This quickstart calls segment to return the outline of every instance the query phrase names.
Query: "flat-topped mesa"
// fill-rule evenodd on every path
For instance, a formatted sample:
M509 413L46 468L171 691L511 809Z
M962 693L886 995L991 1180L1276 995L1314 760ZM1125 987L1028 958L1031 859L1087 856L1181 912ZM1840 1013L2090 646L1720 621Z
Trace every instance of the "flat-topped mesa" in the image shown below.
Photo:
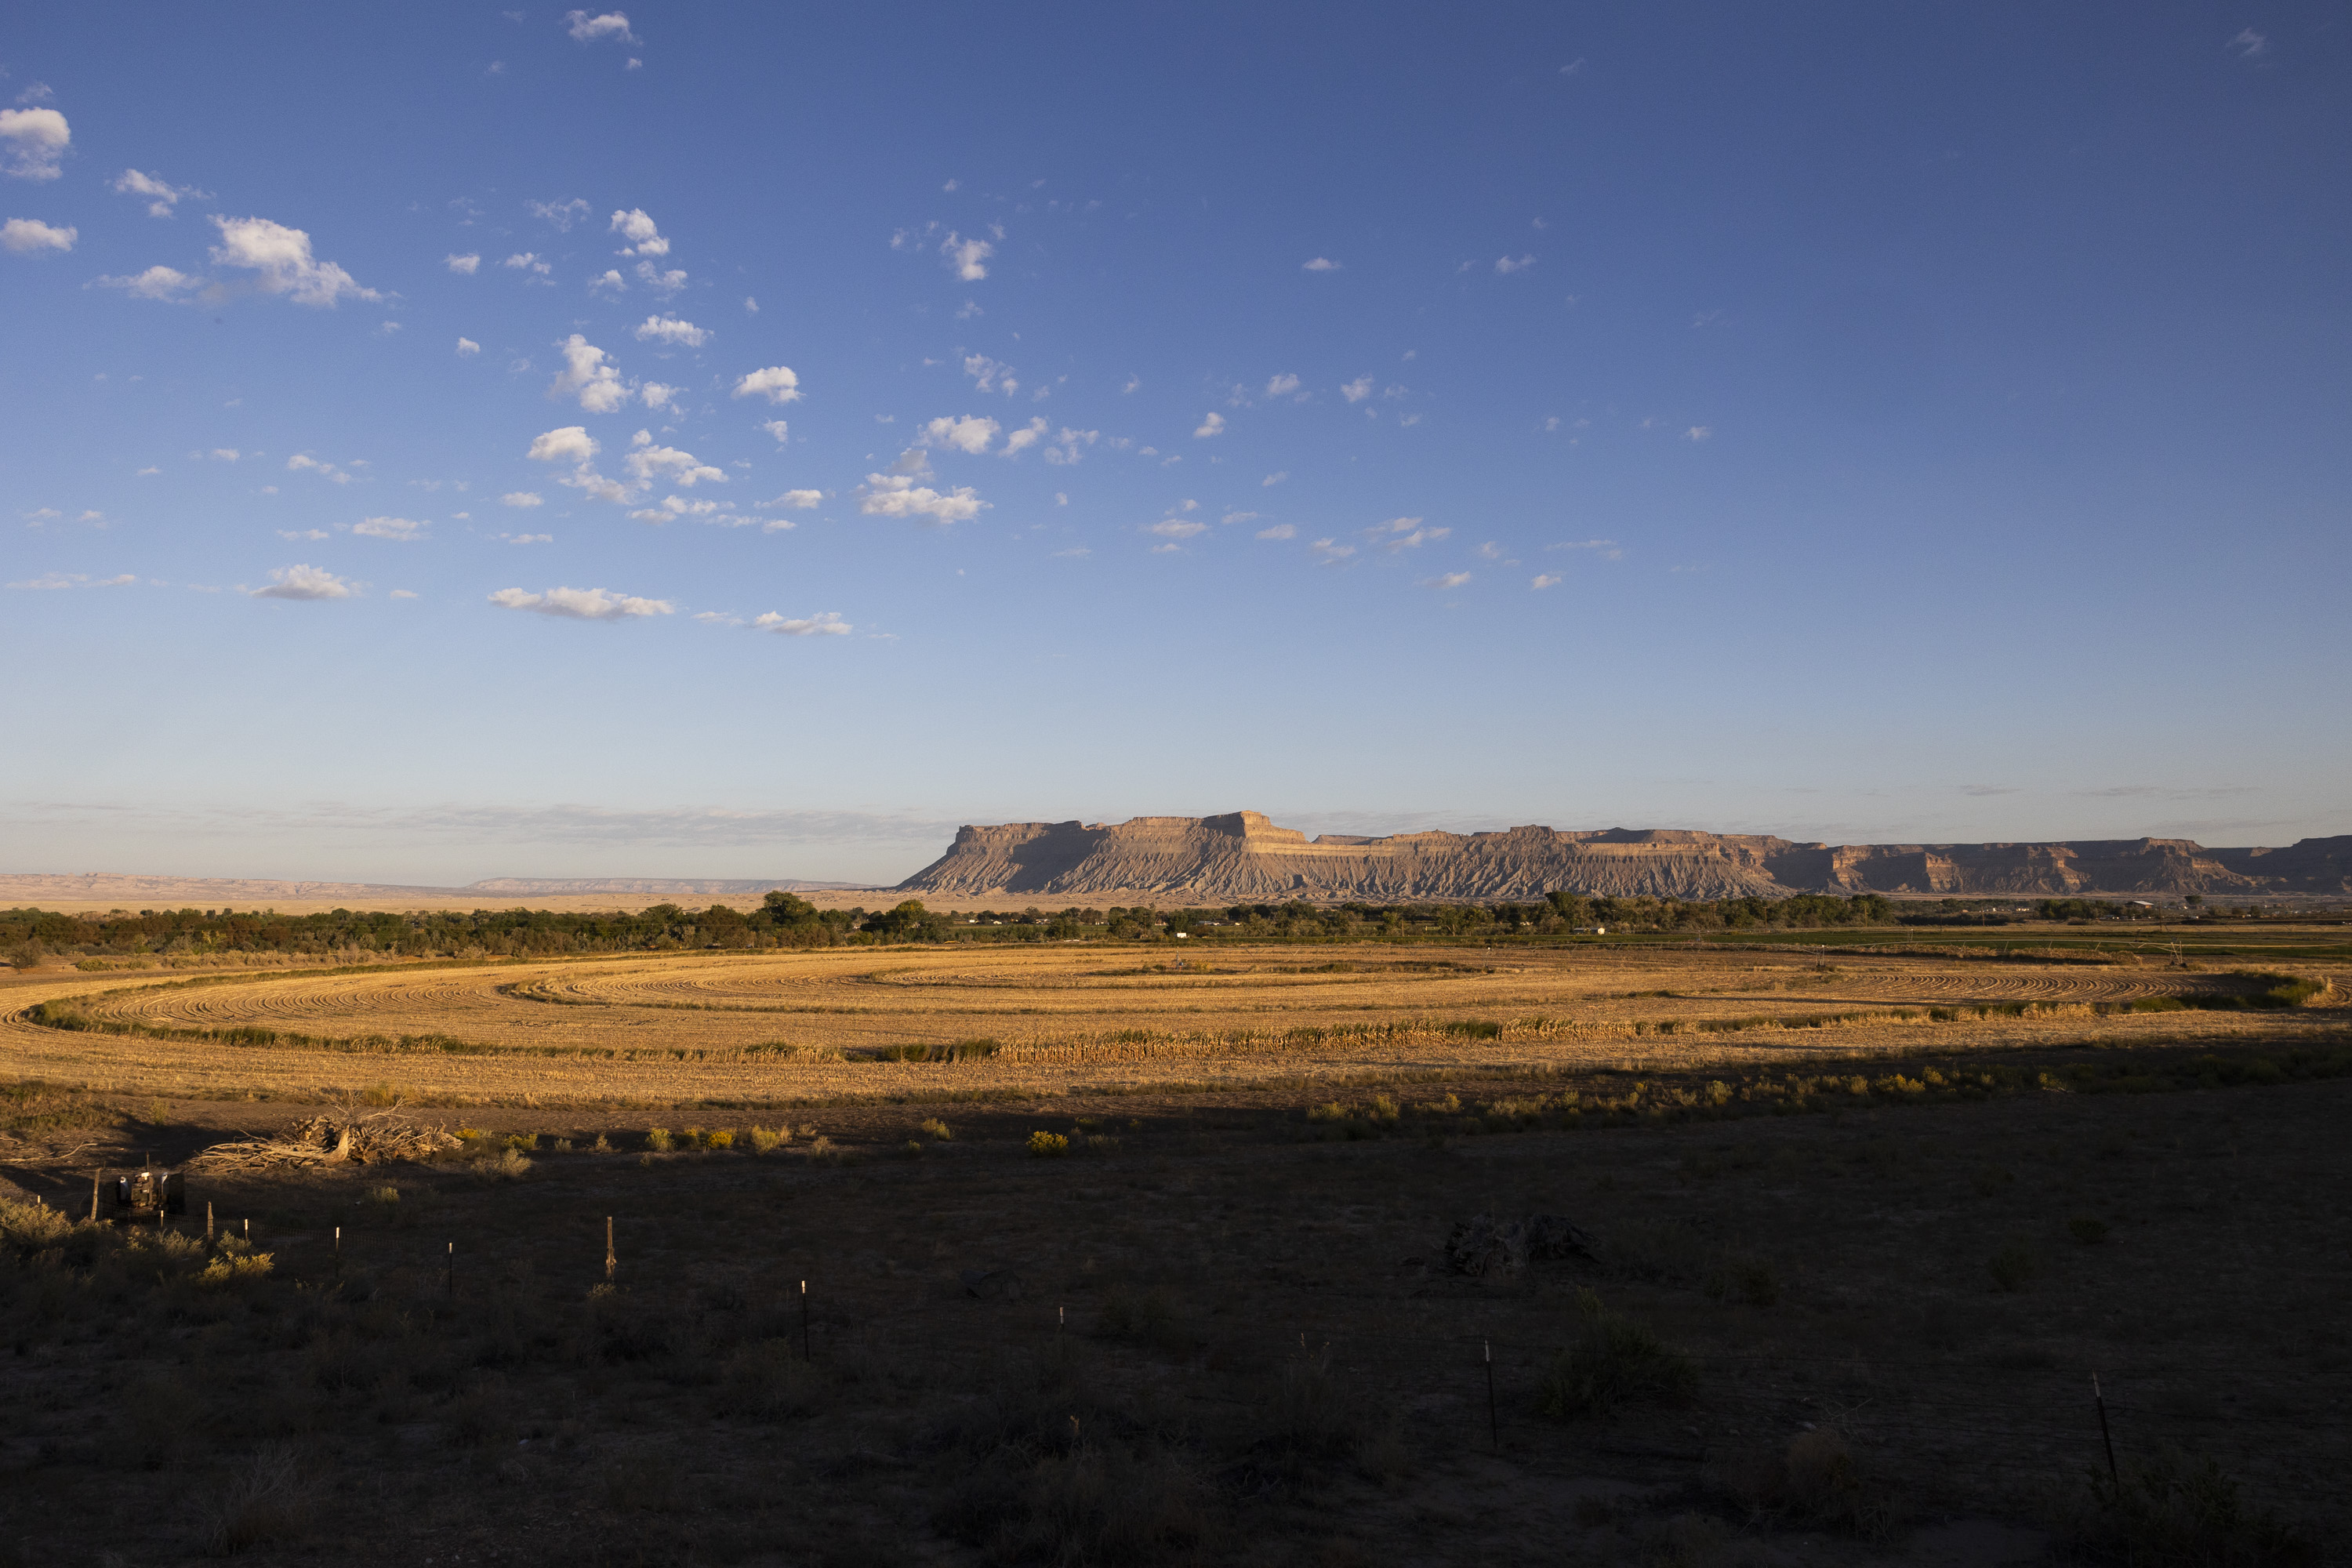
M1533 900L1555 889L1596 895L1708 899L1814 892L2021 896L2280 891L2352 892L2352 837L2304 841L2290 849L2208 850L2188 840L2150 838L2074 843L1827 846L1759 835L1720 835L1688 829L1558 830L1534 825L1466 835L1433 830L1381 837L1328 835L1313 839L1253 811L1202 817L1138 817L1119 824L1026 823L961 827L948 854L899 886L899 891L963 898L1143 896L1200 905L1298 898L1318 902Z

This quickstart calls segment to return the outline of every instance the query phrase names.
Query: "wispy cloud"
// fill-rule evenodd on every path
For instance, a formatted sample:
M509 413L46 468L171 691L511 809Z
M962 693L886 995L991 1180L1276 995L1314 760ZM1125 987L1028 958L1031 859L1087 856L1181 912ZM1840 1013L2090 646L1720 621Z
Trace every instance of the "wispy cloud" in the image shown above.
M1202 422L1192 433L1195 438L1213 437L1222 433L1225 427L1225 421L1221 414L1213 411L1207 413Z
M789 637L832 636L847 636L855 629L834 612L824 612L807 618L789 618L772 611L758 616L752 624L759 629Z
M597 621L614 621L674 614L675 606L670 601L613 594L602 588L582 590L567 587L555 587L536 595L519 588L503 589L488 595L488 602L505 608L564 618Z
M1456 572L1422 580L1420 586L1443 591L1451 590L1465 584L1472 580L1472 574L1465 572Z
M269 571L268 586L246 590L250 596L299 601L316 601L349 598L357 595L359 584L320 568L301 563Z
M1329 272L1340 269L1342 264L1325 257L1318 256L1302 264L1302 269L1313 272Z

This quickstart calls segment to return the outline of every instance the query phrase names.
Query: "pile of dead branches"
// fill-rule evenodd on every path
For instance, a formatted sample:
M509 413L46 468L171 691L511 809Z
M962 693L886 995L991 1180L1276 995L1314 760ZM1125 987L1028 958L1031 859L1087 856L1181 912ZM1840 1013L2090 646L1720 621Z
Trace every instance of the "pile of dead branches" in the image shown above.
M188 1162L187 1170L248 1171L291 1166L320 1166L429 1160L461 1146L458 1139L439 1126L427 1127L385 1113L341 1120L331 1113L316 1116L295 1125L280 1137L225 1142L211 1146Z

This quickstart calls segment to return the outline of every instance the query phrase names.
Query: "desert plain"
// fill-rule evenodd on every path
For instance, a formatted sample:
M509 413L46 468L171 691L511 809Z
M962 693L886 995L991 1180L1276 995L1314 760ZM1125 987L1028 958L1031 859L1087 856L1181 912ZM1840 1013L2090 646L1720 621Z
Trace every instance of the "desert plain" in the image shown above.
M2263 921L2240 931L2002 931L2000 942L1715 941L973 942L205 970L20 970L0 992L10 1426L0 1445L5 1536L26 1560L335 1562L834 1563L1933 1563L2332 1561L2344 1536L2352 1268L2342 1243L2352 969L2338 926ZM185 1169L189 1208L165 1226L88 1223L94 1173L152 1162ZM429 1159L370 1159L371 1130L435 1133ZM1516 1229L1531 1215L1568 1221L1572 1247Z

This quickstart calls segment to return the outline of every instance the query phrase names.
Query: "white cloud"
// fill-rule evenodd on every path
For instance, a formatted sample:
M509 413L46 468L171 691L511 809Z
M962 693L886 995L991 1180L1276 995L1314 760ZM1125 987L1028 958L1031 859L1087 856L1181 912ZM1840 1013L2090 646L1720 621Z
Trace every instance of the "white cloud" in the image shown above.
M1081 447L1094 445L1100 437L1100 432L1094 430L1078 430L1064 426L1045 449L1044 458L1048 464L1071 467L1082 459Z
M1212 411L1205 416L1202 422L1192 433L1197 439L1215 437L1223 431L1225 423L1221 414Z
M1262 488L1270 488L1286 481L1289 476L1286 470L1268 474L1261 481Z
M207 194L192 187L175 187L157 177L134 169L127 169L112 184L111 188L119 194L142 195L150 198L149 212L152 216L164 218L173 216L177 202L185 197L201 197Z
M1579 74L1586 62L1584 57L1580 57L1574 60L1561 67L1559 73L1563 76L1573 76Z
M2268 53L2269 42L2265 36L2247 27L2231 40L2229 47L2237 50L2241 58L2252 59Z
M377 331L380 335L390 336L404 330L403 324L395 321L386 320L381 323Z
M1271 526L1257 532L1255 536L1258 540L1272 541L1285 541L1294 539L1297 531L1296 525L1285 523Z
M1341 564L1356 553L1354 546L1339 544L1334 538L1328 537L1312 542L1309 548L1321 564L1333 565Z
M258 273L258 284L266 292L289 295L295 302L314 307L331 307L345 297L373 301L383 298L377 290L361 286L341 266L315 259L308 233L259 217L226 218L215 216L211 219L221 232L223 243L210 251L215 265L249 268Z
M16 177L43 182L61 175L61 161L70 143L70 131L65 116L51 108L0 110L0 153L5 154L5 173Z
M796 373L782 365L760 369L742 376L732 390L731 396L738 398L752 395L763 395L772 404L785 404L801 398Z
M657 269L652 262L640 259L634 270L635 276L662 297L668 298L683 288L688 280L688 274L683 269L674 268L665 271Z
M722 469L702 463L690 453L673 447L651 444L649 434L641 430L624 462L635 478L650 485L659 475L684 488L692 488L704 479L723 483L727 477Z
M1426 528L1422 526L1423 519L1416 516L1397 518L1365 530L1366 536L1381 543L1391 552L1419 546L1425 542L1444 539L1450 535L1451 528Z
M534 491L511 491L500 496L501 502L509 507L529 509L543 505L543 498Z
M69 253L78 239L79 230L74 226L55 226L36 219L12 218L0 226L0 246L14 253L26 254L49 250Z
M760 629L784 636L803 637L819 635L849 635L855 628L834 612L824 612L809 618L793 619L771 612L758 616L752 624Z
M670 241L660 235L654 220L640 208L615 212L610 219L609 232L620 234L630 244L618 253L624 256L650 257L667 256L671 248Z
M782 419L772 419L760 423L758 427L769 434L781 445L787 440L789 428L788 422Z
M552 398L576 394L580 407L591 413L613 413L626 401L629 390L612 365L605 363L605 351L589 343L580 333L572 334L559 345L567 365L551 382L547 395Z
M643 43L631 32L629 21L625 13L616 11L593 16L584 10L577 9L567 12L564 18L569 35L575 42L591 43L610 38L635 45Z
M1495 264L1496 272L1502 275L1508 275L1534 266L1537 259L1531 255L1522 255L1517 258L1506 257L1498 258Z
M529 272L540 276L551 274L551 264L540 258L534 251L510 254L501 264L504 268Z
M1302 264L1302 269L1313 272L1327 272L1340 269L1341 264L1327 258L1318 256Z
M1281 374L1271 377L1265 386L1265 395L1272 398L1298 393L1301 385L1300 376L1290 374Z
M1172 519L1144 526L1141 531L1165 539L1180 540L1192 538L1208 531L1209 525L1200 521Z
M812 489L795 489L784 491L773 500L757 504L764 508L787 508L794 510L812 510L820 505L823 500L823 491Z
M866 515L924 519L944 525L970 520L989 504L979 500L971 487L958 487L945 493L915 483L916 476L908 474L868 474L859 510Z
M1558 584L1562 579L1559 574L1538 574L1531 579L1530 587L1535 590L1543 590Z
M451 253L445 256L445 266L452 274L473 275L477 273L481 262L481 256L478 253L464 254Z
M602 289L609 289L616 294L627 291L627 284L618 270L609 268L600 276L591 279L587 289L592 294Z
M50 591L80 588L100 588L131 585L140 581L135 574L124 574L106 579L93 579L83 574L71 574L53 571L33 579L8 583L6 586L11 589L39 591Z
M675 398L684 389L655 382L647 382L638 388L638 398L649 409L667 409L674 415L680 411Z
M549 223L561 232L567 232L578 222L586 218L591 211L589 203L583 199L575 198L558 203L547 203L526 199L526 209L534 216Z
M579 425L547 431L535 437L527 454L529 459L546 462L572 461L584 464L593 459L600 450L599 444Z
M536 533L510 534L502 533L497 536L504 542L516 545L527 545L553 542L552 533Z
M286 466L287 471L313 471L338 484L350 484L352 477L345 470L333 464L316 459L305 452L288 458Z
M998 423L992 418L967 416L952 418L942 416L929 420L917 439L924 446L951 447L971 455L979 455L985 452L1000 430Z
M35 510L23 512L19 514L26 522L37 527L47 521L60 519L63 514L55 509L43 507Z
M1013 431L1008 437L1003 456L1012 457L1044 439L1050 429L1049 422L1041 416L1032 419L1028 426Z
M973 354L965 357L962 363L963 372L974 379L977 391L984 394L999 391L1009 396L1017 392L1020 384L1012 373L1012 368L984 355Z
M502 589L488 595L488 602L502 607L565 618L603 621L674 614L672 602L612 594L601 588L583 590L555 586L539 595L518 588Z
M1581 542L1559 542L1544 547L1549 551L1591 551L1601 559L1612 561L1623 558L1623 549L1616 541L1604 539L1593 539Z
M940 249L942 256L947 258L961 281L976 281L985 279L988 274L984 262L994 253L994 247L987 241L977 237L966 238L951 231L941 243Z
M1366 375L1342 385L1339 390L1344 399L1351 405L1360 403L1369 397L1372 392L1373 383L1371 376Z
M156 265L137 275L122 277L102 276L95 280L100 286L121 289L136 298L168 301L202 286L203 279L182 273L167 266Z
M355 595L358 585L326 570L299 563L291 566L269 571L270 585L247 591L250 596L310 601L348 598Z
M1139 388L1140 383L1139 376L1131 374L1125 384L1120 387L1122 395L1130 395Z
M221 447L212 449L210 456L216 460L233 462L239 461L243 454L240 449Z
M1472 580L1472 574L1467 572L1456 572L1421 581L1420 586L1444 591L1460 587Z
M350 525L350 531L358 535L403 542L417 542L425 537L429 525L424 521L396 517L367 517L358 523Z
M750 521L731 513L722 516L723 503L713 500L688 501L673 494L656 506L635 510L628 514L632 520L658 526L672 521L688 518L725 523L730 526L740 526Z
M1695 443L1706 441L1711 438L1713 432L1711 427L1704 426L1692 426L1685 432L1685 438Z
M1223 514L1221 521L1224 526L1237 526L1259 519L1260 513L1245 510L1232 510Z
M461 335L457 340L455 353L460 357L468 357L478 354L481 351L481 344Z
M743 302L743 307L748 313L757 314L760 310L760 307L755 297L747 296Z

